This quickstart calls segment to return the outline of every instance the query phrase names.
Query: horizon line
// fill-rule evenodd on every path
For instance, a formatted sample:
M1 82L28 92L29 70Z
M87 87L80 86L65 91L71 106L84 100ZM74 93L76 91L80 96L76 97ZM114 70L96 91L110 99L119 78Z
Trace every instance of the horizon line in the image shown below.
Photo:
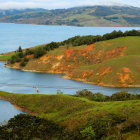
M30 7L24 8L6 8L8 9L4 8L6 9L0 8L0 10L19 10L32 9L40 9L49 10L53 10L66 9L79 8L81 8L84 7L82 8L87 7L94 7L98 6L105 7L127 7L140 8L140 7L138 7L131 5L100 5L96 4L98 5L90 5L76 6L64 8L53 8L49 9L41 7L37 7L29 8Z

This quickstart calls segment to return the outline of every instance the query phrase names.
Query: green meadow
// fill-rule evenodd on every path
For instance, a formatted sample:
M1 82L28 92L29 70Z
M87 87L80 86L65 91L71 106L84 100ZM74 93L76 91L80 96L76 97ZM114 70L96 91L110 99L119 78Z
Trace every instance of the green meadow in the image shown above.
M4 55L0 55L0 61L7 61L14 55L12 54L8 54Z
M140 124L140 100L115 101L99 102L93 101L83 97L78 97L70 95L37 95L17 94L4 92L0 91L0 97L4 99L9 100L14 104L15 104L20 107L24 108L28 110L38 117L53 121L61 126L65 127L65 130L74 135L80 139L94 139L94 138L86 136L91 134L91 132L84 133L84 131L88 130L90 128L94 129L96 135L97 135L98 139L107 140L119 140L117 139L138 140L140 137L140 132L139 128ZM82 136L83 133L88 135L86 135Z

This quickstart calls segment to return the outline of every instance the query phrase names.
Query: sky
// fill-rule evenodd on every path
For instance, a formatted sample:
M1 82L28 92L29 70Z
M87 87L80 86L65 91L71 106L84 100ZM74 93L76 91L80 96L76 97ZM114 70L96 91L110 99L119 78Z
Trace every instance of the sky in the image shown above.
M81 6L85 6L102 5L109 5L126 6L131 6L140 7L140 0L0 0L0 9L13 9L30 8L39 8L52 9L67 8Z

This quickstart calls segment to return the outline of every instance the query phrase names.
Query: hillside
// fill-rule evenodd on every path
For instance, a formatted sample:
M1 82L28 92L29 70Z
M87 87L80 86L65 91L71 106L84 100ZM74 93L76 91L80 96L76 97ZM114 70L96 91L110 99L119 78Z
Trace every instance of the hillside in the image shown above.
M140 124L140 101L138 100L119 101L103 102L97 102L89 100L83 97L79 97L67 95L38 95L16 94L8 93L4 92L0 92L0 98L8 100L19 107L25 108L34 113L36 116L50 120L66 128L64 133L60 135L63 136L68 132L72 135L66 135L68 136L66 140L71 140L76 139L83 140L87 139L89 140L93 139L104 140L118 139L125 140L139 140L140 136L139 128ZM23 122L20 123L20 118L16 124L16 118L12 120L15 121L11 124L14 125L14 123L20 127L23 125ZM36 131L37 134L40 130L44 128L43 126L40 126L37 131L33 129L30 131ZM16 126L13 130L7 131L10 133L11 131L15 132L19 131L18 130ZM29 126L25 131L29 130L31 125L27 124ZM23 134L17 133L21 136ZM24 127L20 130L23 131ZM44 131L44 135L46 135ZM27 123L27 121L24 122ZM18 137L18 135L15 136Z
M43 11L47 11L44 9L38 8L36 9L16 9L4 10L0 10L0 18L14 15L19 14L21 14L27 12L33 12L38 11L36 12Z
M134 7L129 7L109 6L88 6L86 7L80 7L65 9L48 10L42 9L35 9L17 10L4 11L0 10L0 22L9 22L16 23L35 24L54 25L63 25L82 26L140 26L140 8Z
M78 80L95 84L103 86L116 87L140 87L140 75L139 73L140 69L139 65L140 65L140 37L138 36L129 36L125 37L122 37L105 41L96 42L96 43L88 45L83 45L73 46L69 44L62 45L58 48L49 51L45 54L42 49L43 45L40 47L40 52L37 48L37 52L35 54L29 53L28 49L27 54L24 58L24 60L15 56L13 58L11 62L6 66L9 67L23 70L34 71L44 72L57 73L64 73L66 78ZM44 46L47 50L49 46ZM21 57L23 57L23 53L22 55Z

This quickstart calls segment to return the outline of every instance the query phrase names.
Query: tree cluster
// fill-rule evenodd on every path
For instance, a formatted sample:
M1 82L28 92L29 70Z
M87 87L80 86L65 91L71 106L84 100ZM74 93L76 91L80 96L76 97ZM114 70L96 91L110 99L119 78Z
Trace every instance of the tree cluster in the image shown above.
M101 93L94 93L86 89L82 89L84 90L78 91L76 92L76 96L85 97L91 100L102 102L105 101L121 101L132 100L136 100L138 99L139 101L140 97L140 94L131 94L125 91L118 92L113 94L109 96L105 95Z
M7 140L28 140L38 138L42 140L50 139L59 137L63 129L58 125L51 121L34 116L33 116L26 114L20 114L9 120L7 125L4 125L0 127L0 139Z
M26 65L29 60L26 56L31 55L33 55L34 58L38 58L42 56L48 52L49 51L59 47L59 43L52 42L48 44L46 44L46 45L42 47L38 47L30 49L23 50L21 49L23 48L19 47L18 51L16 51L15 55L12 56L9 61L12 65L13 64L17 62L20 62L20 66L22 67L26 66Z
M7 124L0 126L0 139L3 140L78 140L101 140L105 138L114 139L121 139L123 140L122 134L139 130L140 122L139 120L134 119L133 122L129 121L127 116L125 113L124 115L110 114L103 117L102 115L89 119L89 121L83 126L77 128L72 131L68 130L60 125L46 119L41 118L34 116L33 116L26 114L20 114L9 120ZM119 128L118 125L122 125ZM140 115L136 116L139 117L139 116Z
M133 36L140 36L140 32L136 30L133 30L124 32L120 31L114 31L110 33L105 34L102 36L99 35L95 36L92 35L88 36L76 36L62 42L62 44L70 44L74 46L87 45L92 44L99 41L103 41L113 39L120 37Z
M76 36L64 41L60 42L52 42L41 47L38 47L30 49L22 50L21 46L19 46L19 48L17 52L13 55L9 61L12 65L13 64L17 62L21 62L20 66L26 66L26 65L28 61L23 59L24 58L28 55L32 55L35 57L33 58L38 58L42 56L48 52L48 51L58 48L63 45L68 45L66 46L70 45L74 46L87 45L92 44L96 42L107 40L108 40L120 37L131 36L140 36L140 32L136 30L132 30L130 31L123 32L121 31L114 31L110 33L105 34L102 36L99 35L95 36L90 35L88 36Z

